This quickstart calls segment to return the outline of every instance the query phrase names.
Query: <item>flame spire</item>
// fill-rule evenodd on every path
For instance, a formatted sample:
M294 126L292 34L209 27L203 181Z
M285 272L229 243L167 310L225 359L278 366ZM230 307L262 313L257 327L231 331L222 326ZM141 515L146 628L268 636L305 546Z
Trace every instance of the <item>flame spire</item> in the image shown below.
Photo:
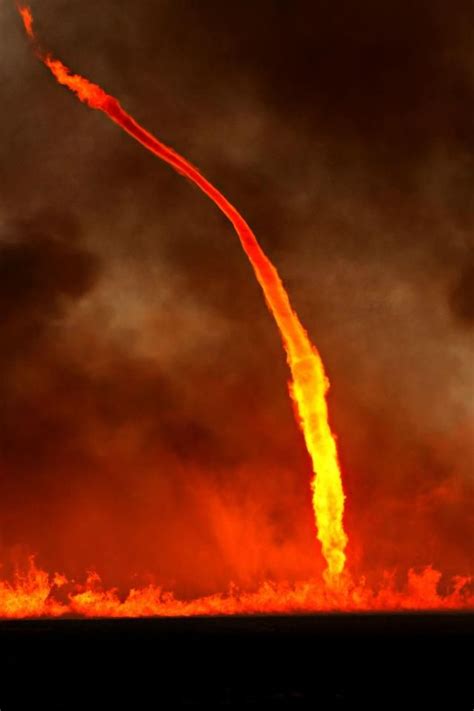
M193 165L142 127L124 110L116 99L105 92L102 88L79 75L74 74L63 64L40 48L33 30L33 18L29 7L18 6L28 36L33 41L37 55L48 68L59 83L70 89L83 102L92 108L100 110L152 153L189 179L206 194L232 223L261 287L268 307L275 320L281 335L291 375L290 392L313 468L312 497L318 538L327 564L325 579L328 584L337 583L344 569L347 538L343 525L344 495L336 443L328 421L328 410L326 398L329 382L320 356L292 307L278 272L261 247L251 229L237 210Z

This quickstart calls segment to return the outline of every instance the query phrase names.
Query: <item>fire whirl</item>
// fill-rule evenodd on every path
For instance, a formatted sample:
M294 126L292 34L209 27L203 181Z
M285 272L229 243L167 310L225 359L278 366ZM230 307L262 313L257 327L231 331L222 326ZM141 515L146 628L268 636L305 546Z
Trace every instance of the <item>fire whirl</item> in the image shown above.
M253 592L241 592L233 589L227 594L213 595L190 601L181 601L153 586L132 591L122 599L115 590L103 590L97 577L90 578L82 585L69 583L63 576L50 576L31 561L29 571L18 575L13 582L0 582L0 615L7 617L77 614L88 616L115 616L229 614L263 612L284 613L322 610L431 609L472 607L474 600L467 578L455 579L449 592L440 595L437 588L442 574L428 567L420 573L409 571L406 589L398 592L388 575L375 592L362 582L355 584L345 570L347 536L343 528L344 495L335 439L329 424L326 396L329 384L321 358L291 305L286 291L275 267L264 253L251 229L233 205L194 166L139 125L122 107L118 101L99 86L78 75L72 74L66 66L41 49L35 37L31 12L27 7L19 7L27 35L33 42L37 55L57 80L91 108L100 110L147 149L201 189L232 223L264 294L267 305L277 324L283 343L291 375L289 388L296 414L313 467L312 492L317 534L326 563L325 585L312 581L291 585L266 583ZM54 593L64 585L68 586L67 602L60 602Z
M268 307L278 326L284 345L291 374L290 392L295 404L299 423L313 464L314 476L312 484L314 509L318 535L327 564L326 581L331 584L343 572L347 539L343 526L344 496L335 440L329 425L326 394L329 385L319 353L310 340L296 313L292 308L286 291L275 267L264 253L251 229L236 209L199 171L180 155L159 141L136 122L121 106L117 100L81 76L72 74L62 63L37 48L38 55L59 83L73 91L82 102L103 112L149 151L172 166L175 170L195 183L216 205L232 223L263 291ZM32 16L29 8L20 8L27 34L35 41Z

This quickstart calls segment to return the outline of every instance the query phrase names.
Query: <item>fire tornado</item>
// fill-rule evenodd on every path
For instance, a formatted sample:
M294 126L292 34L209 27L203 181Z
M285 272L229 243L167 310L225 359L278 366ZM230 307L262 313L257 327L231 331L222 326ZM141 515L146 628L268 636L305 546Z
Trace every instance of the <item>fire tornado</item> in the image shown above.
M328 410L326 398L329 382L318 350L312 343L291 304L278 272L259 244L252 230L237 210L214 185L209 182L193 165L142 127L123 109L118 100L108 94L99 86L78 75L74 74L61 62L39 48L33 30L33 19L29 8L19 7L27 34L34 41L37 54L59 83L70 89L83 102L92 108L100 110L153 154L170 165L179 173L189 179L206 194L232 223L261 287L268 307L279 329L291 374L289 389L313 468L312 494L317 533L327 565L324 578L328 584L336 582L344 570L347 538L343 527L344 495L335 439L328 421Z

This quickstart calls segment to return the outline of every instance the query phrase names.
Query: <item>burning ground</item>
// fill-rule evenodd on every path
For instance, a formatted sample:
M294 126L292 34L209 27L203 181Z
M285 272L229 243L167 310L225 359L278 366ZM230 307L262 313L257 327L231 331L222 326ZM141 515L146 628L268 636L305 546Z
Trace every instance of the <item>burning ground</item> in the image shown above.
M309 489L311 467L287 397L285 360L260 295L230 230L197 193L91 114L80 108L38 69L34 73L18 36L7 48L6 88L18 108L11 143L3 148L9 165L1 243L1 299L6 320L2 336L2 534L5 577L11 580L12 566L36 551L39 566L81 581L89 568L122 591L155 582L185 600L227 589L231 581L249 591L270 580L279 588L270 610L345 607L339 598L321 593L321 583L308 583L311 593L301 594L302 580L319 581L324 566L315 538ZM449 595L452 575L469 575L472 563L472 444L471 299L468 261L471 229L467 158L470 138L464 122L469 62L461 18L454 15L441 33L437 8L404 24L400 15L396 47L378 31L391 93L374 92L383 83L376 67L364 74L376 48L363 33L329 23L344 57L332 55L315 25L312 35L292 17L286 41L296 43L285 74L272 50L265 64L248 28L238 23L251 55L236 62L231 9L213 18L204 11L193 31L184 9L172 12L164 3L160 11L168 33L156 54L151 37L138 36L146 11L120 6L111 17L133 19L125 35L116 27L109 45L98 36L107 12L94 10L94 41L76 39L92 32L81 12L54 37L54 19L38 7L38 22L47 21L49 43L71 64L104 81L141 120L207 170L244 211L278 268L301 318L320 349L333 385L330 397L331 424L337 434L347 499L348 565L355 580L367 575L369 593L352 592L348 606L384 607L369 590L393 570L394 586L403 585L409 568L432 564L444 574L439 589ZM407 606L444 606L433 590L437 575L411 575ZM215 74L211 47L198 53L195 44L221 21L223 75ZM153 60L155 71L125 63L112 39L118 36L131 55ZM306 39L311 66L290 98L291 79L307 57L296 44ZM9 81L8 60L24 61L24 87ZM49 583L34 573L22 583L49 595ZM285 606L285 583L300 585L291 592L301 602ZM190 41L175 47L172 34L186 26ZM392 19L365 9L379 31ZM401 59L400 47L413 47L404 74L398 67ZM57 597L80 593L72 584L56 586ZM416 30L428 22L431 33L415 46ZM180 77L184 88L172 91L170 75ZM268 609L254 599L242 609ZM2 8L2 25L15 20ZM91 614L107 614L106 606L91 608ZM271 94L277 75L280 82L278 96ZM417 598L412 587L430 591ZM448 116L441 98L450 97ZM357 97L347 89L359 85Z

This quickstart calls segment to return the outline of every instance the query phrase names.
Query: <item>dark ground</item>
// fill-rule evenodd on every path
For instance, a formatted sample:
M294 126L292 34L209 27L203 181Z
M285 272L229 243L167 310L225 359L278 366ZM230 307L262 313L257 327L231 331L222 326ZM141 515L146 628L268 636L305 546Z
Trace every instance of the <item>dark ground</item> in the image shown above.
M446 709L450 711L474 708L472 649L474 614L333 615L278 617L112 620L7 621L0 624L0 711L47 709L128 709L135 711L172 708L177 705L271 706L292 705L316 709L351 708Z

